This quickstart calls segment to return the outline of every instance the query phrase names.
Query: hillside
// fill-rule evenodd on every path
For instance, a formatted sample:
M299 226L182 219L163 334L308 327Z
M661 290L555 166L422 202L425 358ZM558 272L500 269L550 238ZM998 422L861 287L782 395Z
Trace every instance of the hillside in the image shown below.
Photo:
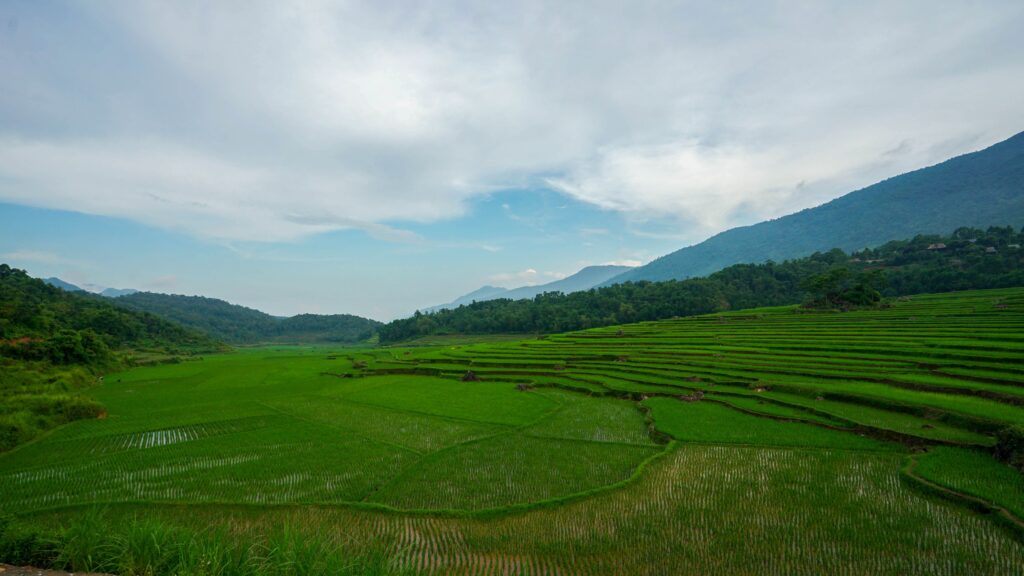
M328 315L303 314L287 318L275 317L260 311L213 298L197 296L172 295L146 292L139 292L115 298L112 302L118 306L129 309L147 312L209 334L213 337L235 344L247 344L263 342L356 342L365 340L371 337L379 322L348 314Z
M937 165L894 177L844 196L823 205L773 220L725 231L703 242L677 251L609 280L606 285L639 280L655 281L703 276L737 263L757 263L769 260L780 261L838 247L847 251L877 246L890 240L912 237L919 234L942 234L961 226L988 227L1024 224L1024 132L981 151L957 157Z
M605 265L597 265L583 268L574 274L565 278L545 284L508 289L491 286L485 286L461 297L447 304L436 306L422 310L422 312L434 312L439 310L455 308L460 306L499 298L515 300L524 299L531 299L540 294L552 292L559 292L567 294L590 289L631 269L629 266Z
M132 289L104 288L99 294L102 296L110 298L116 298L127 295L133 294L138 292L138 290Z
M67 282L55 277L51 277L42 280L47 284L69 292L85 292L85 290L76 285Z
M747 308L800 303L813 295L807 281L830 272L838 294L857 288L890 296L972 289L1024 286L1024 233L1009 227L984 230L964 227L948 236L920 236L849 254L837 249L790 261L734 265L706 277L658 282L631 282L570 294L544 294L532 300L494 300L394 321L378 330L383 343L436 334L549 333Z
M106 298L78 292L70 292L29 276L23 271L0 263L0 452L28 440L49 428L76 419L94 417L100 413L100 405L80 397L79 392L95 383L98 375L127 365L127 358L118 351L142 352L165 356L219 350L224 346L205 335L145 313L115 307Z

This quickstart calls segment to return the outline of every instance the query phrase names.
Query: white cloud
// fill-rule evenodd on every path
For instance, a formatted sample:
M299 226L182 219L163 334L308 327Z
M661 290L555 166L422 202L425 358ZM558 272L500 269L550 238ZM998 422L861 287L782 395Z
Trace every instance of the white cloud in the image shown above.
M15 250L0 254L0 259L9 262L27 262L49 264L60 264L68 262L63 258L54 252L31 250Z
M500 287L513 288L538 284L545 283L564 278L568 275L560 272L544 271L539 271L529 268L522 271L505 273L500 273L492 275L487 278L488 283Z
M500 188L543 180L573 198L628 215L633 229L645 235L647 219L674 219L684 239L812 205L862 185L1003 139L1024 127L1024 103L1005 95L1024 93L1024 6L996 1L947 5L937 11L930 2L830 4L588 3L539 2L480 4L441 1L422 4L307 2L299 4L270 2L119 2L86 4L110 49L96 52L88 34L62 35L46 29L48 20L27 18L0 52L0 72L7 80L0 108L0 200L122 217L203 237L227 240L283 241L340 228L356 228L386 241L420 241L395 221L429 222L463 215L469 199Z
M174 275L162 275L148 280L141 285L139 289L158 292L166 292L171 291L178 286L178 278Z

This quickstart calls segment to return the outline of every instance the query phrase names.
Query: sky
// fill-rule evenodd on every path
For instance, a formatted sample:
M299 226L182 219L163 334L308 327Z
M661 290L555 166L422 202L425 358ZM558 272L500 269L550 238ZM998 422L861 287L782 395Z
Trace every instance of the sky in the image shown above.
M572 2L116 1L3 0L0 4L0 259L40 277L55 276L74 283L216 297L276 314L351 313L386 320L447 301L487 284L509 287L550 282L593 264L640 264L724 230L812 207L871 183L991 145L1024 129L1024 3L1017 0L931 1Z

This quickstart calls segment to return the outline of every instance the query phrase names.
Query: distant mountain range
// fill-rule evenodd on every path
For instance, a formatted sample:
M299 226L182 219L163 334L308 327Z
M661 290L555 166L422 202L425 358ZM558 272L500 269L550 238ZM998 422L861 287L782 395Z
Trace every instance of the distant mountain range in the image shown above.
M85 290L73 284L64 281L55 277L51 277L42 280L47 284L64 290L68 292L85 292Z
M946 233L960 226L986 227L1024 224L1024 132L986 149L954 158L937 165L891 178L814 208L754 225L728 230L695 245L679 250L605 281L602 285L642 280L655 281L704 276L738 263L757 263L769 260L782 261L836 248L848 251L878 246L888 241L917 235Z
M140 312L145 312L206 334L221 341L233 344L252 344L264 342L357 342L370 339L381 322L348 314L321 315L302 314L291 317L279 317L214 298L143 292L132 289L105 288L98 292L85 289L52 276L42 282L69 292L98 295L109 298L119 307Z
M112 299L111 302L123 308L150 313L154 315L203 332L222 341L234 344L251 344L265 342L356 342L370 339L380 323L374 320L346 314L325 315L305 314L283 318L269 315L263 312L217 299L198 296L173 295L145 292L138 292Z
M0 335L12 339L25 339L26 346L33 340L59 342L59 346L20 350L21 358L36 359L33 355L60 354L64 356L48 358L57 364L97 364L114 361L101 355L103 346L114 350L133 349L159 349L167 351L222 349L223 345L205 334L143 312L125 309L114 305L115 299L101 298L72 284L53 278L42 280L30 277L25 271L0 264L0 309L19 311L0 318ZM97 347L96 336L104 345Z
M559 280L544 284L509 289L492 286L485 286L458 298L447 304L430 307L420 311L429 313L479 302L497 299L509 299L514 300L531 299L540 294L551 292L561 292L567 294L590 289L610 279L630 270L630 266L605 265L587 266L572 275Z
M106 297L112 298L116 298L137 293L140 291L133 289L131 289L104 288L99 294Z
M56 277L51 277L42 280L46 283L69 292L86 292L95 293L105 297L114 298L136 293L139 290L131 289L103 288L100 290L87 290L74 284L62 280Z

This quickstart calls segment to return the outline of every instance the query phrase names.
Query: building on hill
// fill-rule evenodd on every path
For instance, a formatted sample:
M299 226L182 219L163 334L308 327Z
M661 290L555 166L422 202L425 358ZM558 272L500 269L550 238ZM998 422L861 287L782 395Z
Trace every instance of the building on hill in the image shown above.
M947 248L947 245L944 243L932 243L934 244L929 244L927 248L929 250L942 250Z
M989 246L991 247L986 247L985 250L986 253L996 253L997 251L998 250L994 247Z

